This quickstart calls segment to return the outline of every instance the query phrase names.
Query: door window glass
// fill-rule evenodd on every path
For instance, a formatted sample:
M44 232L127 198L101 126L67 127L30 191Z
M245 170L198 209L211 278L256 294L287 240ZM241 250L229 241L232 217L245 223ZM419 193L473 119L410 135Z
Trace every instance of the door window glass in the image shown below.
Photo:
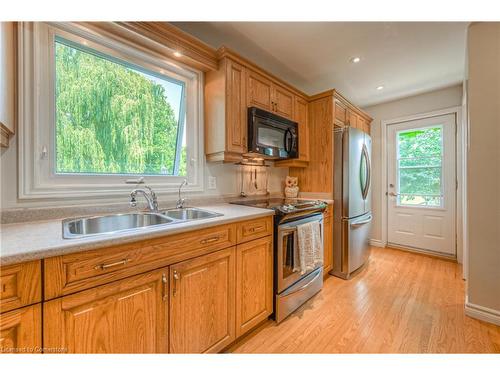
M441 125L431 127L401 131L397 133L397 163L398 205L415 206L443 207L443 195L442 176L443 168L442 163L443 157L443 130Z

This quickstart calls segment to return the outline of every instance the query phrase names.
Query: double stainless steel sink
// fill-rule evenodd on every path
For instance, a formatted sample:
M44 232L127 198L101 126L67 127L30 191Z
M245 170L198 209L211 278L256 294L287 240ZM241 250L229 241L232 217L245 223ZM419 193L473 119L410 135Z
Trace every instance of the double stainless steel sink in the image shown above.
M218 213L196 208L181 208L177 209L170 209L157 212L145 212L118 214L113 214L100 216L76 218L63 220L63 238L70 239L77 238L135 230L143 228L173 224L195 220L212 218L224 215Z

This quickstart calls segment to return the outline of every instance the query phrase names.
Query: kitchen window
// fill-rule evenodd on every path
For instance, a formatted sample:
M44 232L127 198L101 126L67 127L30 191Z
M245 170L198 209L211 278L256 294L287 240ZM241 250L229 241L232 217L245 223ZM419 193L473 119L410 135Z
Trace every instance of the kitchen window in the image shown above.
M175 61L112 39L80 25L68 24L22 23L20 33L21 82L20 99L24 121L20 134L20 198L62 197L71 196L78 197L120 195L131 188L123 182L145 176L147 183L159 192L172 192L184 178L188 178L190 190L203 190L203 169L202 128L200 124L202 85L202 74Z

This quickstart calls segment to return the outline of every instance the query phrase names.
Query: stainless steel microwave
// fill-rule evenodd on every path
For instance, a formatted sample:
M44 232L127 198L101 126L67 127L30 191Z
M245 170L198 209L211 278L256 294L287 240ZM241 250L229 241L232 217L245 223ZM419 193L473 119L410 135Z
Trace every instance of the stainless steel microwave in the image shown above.
M248 152L253 156L258 156L270 159L286 159L298 157L298 123L258 108L251 106L248 110Z

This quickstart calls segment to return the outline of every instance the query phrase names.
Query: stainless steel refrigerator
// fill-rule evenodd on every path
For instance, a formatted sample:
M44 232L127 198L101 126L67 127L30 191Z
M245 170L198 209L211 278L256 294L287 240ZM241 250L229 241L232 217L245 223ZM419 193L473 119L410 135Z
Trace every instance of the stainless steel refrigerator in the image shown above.
M334 129L334 200L333 267L331 274L348 280L354 272L359 269L367 262L369 255L369 242L372 218L371 207L371 136L359 129L347 127Z

